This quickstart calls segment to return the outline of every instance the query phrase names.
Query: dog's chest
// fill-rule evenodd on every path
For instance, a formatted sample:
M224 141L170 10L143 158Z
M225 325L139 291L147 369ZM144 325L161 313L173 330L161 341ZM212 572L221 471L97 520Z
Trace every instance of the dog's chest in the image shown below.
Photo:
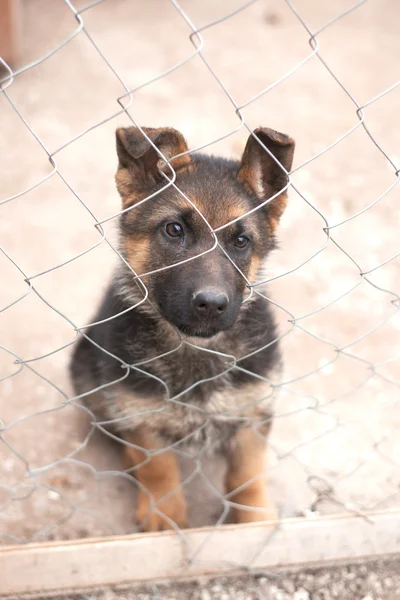
M145 397L121 388L108 405L109 415L115 422L120 433L127 432L143 425L150 429L159 437L165 440L166 445L179 442L186 445L197 446L205 450L221 448L228 443L236 427L246 425L258 424L264 420L269 420L274 389L267 382L258 381L254 383L236 387L228 382L218 390L214 390L207 398L197 399L189 394L185 400L179 397L168 399L159 396Z
M180 351L155 361L153 374L163 380L169 399L179 399L186 403L200 402L213 404L212 395L229 385L233 357L227 354L208 349L199 348L185 345Z
M234 356L246 354L245 349L236 339L236 348L231 348L227 343L224 354L211 347L194 347L190 345L184 346L179 350L152 361L149 370L152 375L153 388L140 389L133 378L131 386L128 380L117 389L110 390L110 400L107 404L109 418L114 420L120 433L144 425L166 440L166 444L182 441L192 444L200 443L202 447L209 445L214 446L232 436L233 428L262 420L269 417L272 394L272 389L269 383L260 377L269 378L275 366L274 361L262 360L262 366L249 369L254 372L258 371L258 376L248 376L236 367ZM163 381L162 386L156 381Z

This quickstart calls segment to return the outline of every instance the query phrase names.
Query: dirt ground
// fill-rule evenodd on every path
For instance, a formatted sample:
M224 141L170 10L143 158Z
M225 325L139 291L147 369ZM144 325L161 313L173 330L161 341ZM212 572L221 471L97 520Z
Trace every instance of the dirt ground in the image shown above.
M307 32L284 0L259 0L235 15L203 31L204 56L239 106L281 79L279 83L242 110L249 127L268 126L291 134L297 141L293 185L279 234L280 248L270 259L268 295L274 300L283 338L285 373L271 440L270 475L272 494L282 517L400 505L399 391L400 324L399 313L400 259L390 260L399 250L398 186L374 203L395 181L400 161L399 86L364 109L365 124L394 167L360 126L352 96L361 107L395 83L399 79L400 7L396 0L369 0L325 29L318 37L320 55L347 89L347 94L309 47ZM80 327L89 322L94 308L109 280L116 257L94 227L88 208L100 220L119 212L120 205L113 179L116 167L114 129L131 123L124 113L94 127L120 110L117 99L125 94L124 87L83 32L44 62L18 76L0 98L0 202L32 187L27 193L0 205L0 243L6 254L0 254L0 309L29 294L0 313L0 378L1 420L5 427L0 452L0 537L4 543L64 539L134 531L134 484L121 474L120 447L98 433L91 435L87 415L78 407L62 403L73 394L66 369L75 333L70 322ZM105 0L83 13L84 25L106 58L130 89L139 87L193 53L188 25L169 0ZM192 147L198 147L236 130L239 124L233 105L198 55L178 69L133 93L130 113L141 126L173 126L182 131ZM23 3L23 64L39 59L78 29L78 23L63 0L32 0ZM190 502L190 526L215 523L223 511L219 494L223 464L203 460L198 473L184 489ZM180 4L198 29L241 6L237 0L182 0ZM334 3L298 0L293 5L314 32L353 4L354 0L338 0ZM249 133L243 127L205 151L239 158ZM50 153L55 153L58 173L53 174L45 152L10 104L11 100ZM37 295L23 281L70 260L67 264L32 279ZM195 474L195 461L185 460L185 477ZM115 240L115 219L105 225L106 235ZM318 155L354 127L354 131L322 155ZM20 370L14 359L33 360ZM76 136L92 127L85 135L68 144ZM323 228L331 227L329 241ZM33 189L48 174L48 180ZM286 80L283 76L298 67Z

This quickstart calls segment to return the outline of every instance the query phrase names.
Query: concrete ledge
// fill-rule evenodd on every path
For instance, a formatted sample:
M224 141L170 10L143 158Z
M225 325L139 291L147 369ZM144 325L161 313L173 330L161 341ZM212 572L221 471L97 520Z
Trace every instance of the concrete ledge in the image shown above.
M310 519L292 519L283 521L185 530L179 533L167 532L75 541L59 543L55 542L21 546L8 546L0 549L0 596L88 588L177 577L227 573L245 566L258 570L274 568L341 560L352 560L371 555L378 556L400 553L400 510L392 510L383 512L371 513L363 517L349 516L318 517Z

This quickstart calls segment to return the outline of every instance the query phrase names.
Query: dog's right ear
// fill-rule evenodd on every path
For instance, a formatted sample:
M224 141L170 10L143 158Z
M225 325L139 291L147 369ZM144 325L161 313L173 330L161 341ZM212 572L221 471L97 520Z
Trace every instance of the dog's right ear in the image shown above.
M159 153L160 152L175 170L187 165L191 160L189 155L177 156L189 150L185 140L180 131L170 128L143 128L143 132L147 135L148 139L135 127L116 129L116 142L119 164L116 176L117 188L122 198L124 207L133 204L144 197L159 181L163 180L162 171L171 177L172 172Z

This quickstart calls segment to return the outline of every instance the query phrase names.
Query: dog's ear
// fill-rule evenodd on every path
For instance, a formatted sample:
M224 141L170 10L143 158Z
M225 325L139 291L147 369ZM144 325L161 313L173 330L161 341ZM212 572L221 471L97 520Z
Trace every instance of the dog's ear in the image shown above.
M173 168L175 171L191 162L189 155L174 157L188 150L186 142L181 133L171 128L143 128L144 132L152 142L152 145L137 127L116 129L116 144L119 163L116 177L117 187L124 205L131 204L143 197L158 182L162 179L162 171L172 177L171 170L156 150L157 148Z
M278 192L284 189L287 184L288 178L286 172L290 172L294 153L295 143L293 139L286 135L267 128L257 128L248 139L242 158L238 174L238 180L247 185L260 200L264 201ZM286 191L279 195L266 206L268 219L273 232L276 228L287 203ZM258 142L257 137L273 156L268 153ZM277 163L273 157L277 159Z

